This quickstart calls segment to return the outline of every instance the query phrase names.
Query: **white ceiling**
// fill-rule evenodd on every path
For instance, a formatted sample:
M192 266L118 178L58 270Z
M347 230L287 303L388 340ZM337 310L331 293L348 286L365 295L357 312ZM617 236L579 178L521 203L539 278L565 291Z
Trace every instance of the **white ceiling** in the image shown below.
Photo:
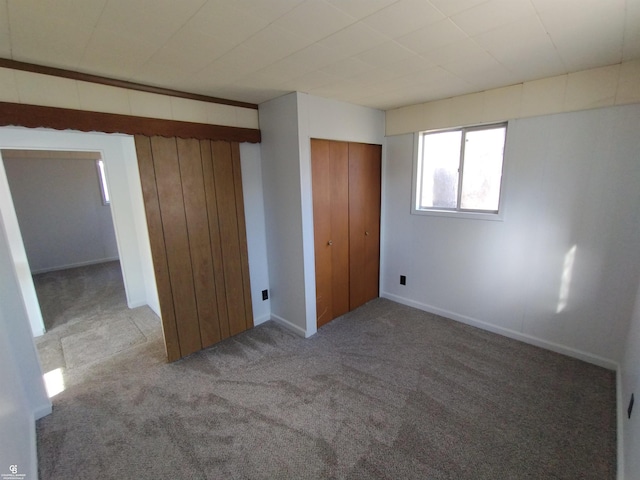
M478 91L640 58L640 0L0 0L0 57L257 104L294 90L382 109L391 108Z

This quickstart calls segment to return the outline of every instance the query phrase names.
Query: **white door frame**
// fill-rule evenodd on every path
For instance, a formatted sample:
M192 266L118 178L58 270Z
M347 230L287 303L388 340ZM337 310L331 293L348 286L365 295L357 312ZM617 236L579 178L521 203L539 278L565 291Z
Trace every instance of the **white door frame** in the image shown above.
M18 127L0 127L0 149L84 151L97 151L101 153L105 166L107 182L111 196L111 209L126 293L129 309L148 304L159 316L160 312L148 234L134 140L130 135L79 132L67 130L33 129ZM2 159L0 153L0 212L6 228L12 258L34 337L44 334L44 325L18 223Z

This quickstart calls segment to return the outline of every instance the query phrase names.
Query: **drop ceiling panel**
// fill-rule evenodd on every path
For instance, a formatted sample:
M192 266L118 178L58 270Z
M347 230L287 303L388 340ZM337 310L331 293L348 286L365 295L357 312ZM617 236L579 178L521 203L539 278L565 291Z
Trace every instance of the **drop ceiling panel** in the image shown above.
M32 19L24 18L19 14L20 20L11 21L11 54L13 59L50 66L58 66L64 68L77 69L83 55L85 48L91 37L92 29L76 23L55 17L48 18L35 15ZM65 35L59 35L59 32L66 32ZM11 19L14 15L10 10Z
M490 31L494 29L514 22L528 16L534 15L535 11L529 0L488 0L490 1L478 5L455 15L451 17L452 21L470 36L472 36Z
M267 1L247 0L236 0L232 3L234 7L247 13L257 16L270 23L271 23L301 4L305 0L271 0Z
M180 8L175 8L176 4L171 0L108 0L96 26L99 29L118 32L141 41L152 43L159 47L191 17L204 5L206 0L180 0Z
M616 63L621 61L625 26L625 15L624 0L609 0L605 2L599 2L589 9L568 10L559 8L555 9L550 8L540 13L541 21L552 40L569 71L591 68L606 63L606 58L610 59L609 63ZM592 40L594 32L598 32L596 41Z
M6 2L0 2L0 56L8 59L11 55L11 43L9 26L8 9Z
M373 67L367 63L354 57L349 57L351 58L344 59L326 66L319 70L318 73L322 73L333 77L334 78L341 78L345 79L369 72Z
M444 14L434 7L428 2L421 0L401 0L368 17L363 20L366 24L391 38L397 38L404 35L445 18Z
M565 67L560 56L537 16L532 16L508 25L477 36L472 38L501 64L515 75L519 82L565 73Z
M624 37L623 52L623 60L625 61L640 58L640 0L636 0L632 1L628 1L626 7L626 13Z
M329 0L327 1L355 19L362 19L398 1L399 0L352 0L348 1L342 0Z
M438 49L429 50L421 54L422 56L438 65L442 65L454 62L463 61L469 59L477 58L486 52L473 40L469 38L465 38Z
M82 67L106 75L110 74L115 77L123 79L128 77L152 56L156 48L154 43L142 41L128 33L100 29L96 29L86 47L81 60Z
M460 27L447 18L428 26L415 31L397 39L397 42L417 53L421 53L438 49L469 37Z
M194 73L200 70L205 66L229 52L237 45L230 40L220 38L216 38L197 30L185 28L181 28L176 34L150 57L148 62L154 64L182 70L188 73Z
M271 62L275 62L309 46L312 42L306 38L290 32L282 28L272 24L263 29L244 42L243 45L249 49L262 52L264 56L269 58Z
M383 44L377 46L373 48L356 55L356 58L375 67L381 67L395 63L415 56L414 53L405 47L394 41L389 40Z
M282 87L287 87L287 91L291 89L292 85L299 86L298 91L307 92L323 87L326 87L330 85L344 85L343 80L320 71L314 71L297 78L286 81L281 84Z
M392 107L468 93L640 58L640 0L180 0L5 0L0 3L0 57L52 66L242 101L261 102L295 89L380 108Z
M436 66L433 62L415 54L408 58L383 66L382 68L395 72L401 75L420 72L427 70Z
M274 22L275 25L295 34L306 38L312 41L318 41L354 23L355 19L332 5L322 0L307 0Z
M494 88L498 85L510 85L518 82L518 77L498 62L490 55L486 53L482 53L469 58L462 60L444 64L442 68L474 86L478 90L484 90Z
M345 57L349 57L368 50L373 46L382 45L388 38L362 23L355 23L339 31L320 41L319 44L331 50L335 51L337 55L341 55Z
M430 0L431 4L437 8L443 13L448 16L454 15L461 12L469 9L475 6L483 3L488 0Z

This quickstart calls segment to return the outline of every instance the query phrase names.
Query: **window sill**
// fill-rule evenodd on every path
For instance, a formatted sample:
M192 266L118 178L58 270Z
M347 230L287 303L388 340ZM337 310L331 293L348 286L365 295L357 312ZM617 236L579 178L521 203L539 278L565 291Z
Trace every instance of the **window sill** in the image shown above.
M483 220L488 221L503 221L504 215L502 211L497 213L474 212L443 210L425 210L412 208L411 215L443 217L461 219Z

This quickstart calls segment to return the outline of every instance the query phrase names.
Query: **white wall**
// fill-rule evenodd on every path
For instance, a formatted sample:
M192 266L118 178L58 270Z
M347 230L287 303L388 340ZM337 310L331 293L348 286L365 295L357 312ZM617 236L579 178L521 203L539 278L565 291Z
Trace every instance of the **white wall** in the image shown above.
M273 295L271 306L273 319L282 323L302 335L307 337L316 333L315 277L310 138L324 138L338 140L382 144L384 136L384 112L296 92L273 100L260 105L260 121L262 136L263 181L264 185L270 282Z
M262 168L259 144L241 143L240 148L241 164L248 252L254 325L260 324L270 319L271 315L270 299L262 300L262 290L269 290L269 272L267 255L263 189L262 184Z
M262 137L261 149L264 202L271 308L271 317L302 335L306 334L306 326L303 253L302 246L302 224L297 94L294 93L260 104L259 113Z
M640 444L640 418L638 409L640 405L640 284L637 292L635 306L625 344L624 353L620 374L622 395L620 401L623 414L622 422L618 422L623 431L624 459L624 478L629 479L640 478L640 458L637 454ZM627 415L627 409L631 394L634 394L634 409L630 419Z
M310 139L317 138L375 144L384 144L385 113L382 111L306 94L298 93L300 156L300 176L302 192L302 223L303 239L306 315L306 326L307 336L314 334L317 329L314 234Z
M5 169L19 222L23 240L32 273L36 273L73 267L118 259L118 253L110 206L103 204L95 160L88 158L10 158L11 149L3 154Z
M3 473L9 473L8 469L10 465L17 465L20 474L25 474L27 478L37 478L37 464L35 426L35 420L51 412L51 404L47 396L25 308L23 302L4 223L0 215L0 333L0 391L0 464Z
M0 131L0 149L87 151L99 151L105 163L107 181L112 198L111 207L128 304L131 308L147 304L158 313L159 307L149 243L134 143L132 137L106 134L3 127ZM0 212L5 223L15 266L34 335L42 334L44 329L35 291L4 169L0 164Z
M505 161L504 221L489 221L410 215L413 144L413 135L388 137L384 178L386 193L384 200L383 262L381 276L383 294L389 298L612 368L620 361L624 338L633 307L640 271L637 248L640 243L640 169L640 107L633 105L516 120L509 123ZM398 285L400 274L407 275L407 286Z

